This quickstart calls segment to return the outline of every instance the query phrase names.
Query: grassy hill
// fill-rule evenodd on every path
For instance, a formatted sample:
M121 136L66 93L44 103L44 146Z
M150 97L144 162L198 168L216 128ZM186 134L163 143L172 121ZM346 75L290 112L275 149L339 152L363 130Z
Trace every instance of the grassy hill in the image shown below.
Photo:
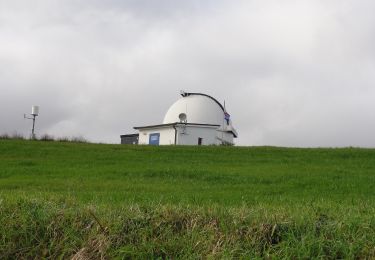
M259 258L308 258L313 257L336 258L375 258L375 150L351 148L339 149L310 149L259 147L161 147L11 140L0 140L0 256L7 258L54 258L58 257L79 259L92 258L194 258L201 257L224 258L242 257Z

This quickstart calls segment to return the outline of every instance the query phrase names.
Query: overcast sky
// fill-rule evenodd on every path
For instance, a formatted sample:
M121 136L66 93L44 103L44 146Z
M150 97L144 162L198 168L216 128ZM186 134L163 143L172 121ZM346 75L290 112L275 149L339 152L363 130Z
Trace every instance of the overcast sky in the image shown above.
M243 0L206 0L202 1L150 0L0 0L0 133L18 132L28 136L32 122L23 118L23 113L31 113L31 105L40 105L40 115L37 119L37 134L50 134L56 136L83 136L92 141L120 143L119 134L134 133L132 127L161 123L168 107L178 99L180 90L206 93L225 103L240 137L235 142L240 145L310 146L352 146L375 147L375 0Z

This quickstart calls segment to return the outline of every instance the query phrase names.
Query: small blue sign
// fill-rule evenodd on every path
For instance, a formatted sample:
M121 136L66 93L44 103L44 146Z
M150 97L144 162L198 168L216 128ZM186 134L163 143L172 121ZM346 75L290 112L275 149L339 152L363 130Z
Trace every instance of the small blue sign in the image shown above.
M152 145L159 145L160 135L160 133L153 133L149 135L149 144Z

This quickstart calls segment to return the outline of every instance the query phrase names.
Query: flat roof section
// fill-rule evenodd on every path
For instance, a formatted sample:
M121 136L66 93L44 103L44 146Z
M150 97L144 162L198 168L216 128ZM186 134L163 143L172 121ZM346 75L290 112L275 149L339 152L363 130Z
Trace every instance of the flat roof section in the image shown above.
M190 123L180 123L176 122L176 123L163 124L155 125L146 126L136 127L132 127L137 130L142 129L152 128L161 127L174 126L179 125L183 125L190 126L188 125L195 126L201 126L216 127L220 127L220 125L208 124Z

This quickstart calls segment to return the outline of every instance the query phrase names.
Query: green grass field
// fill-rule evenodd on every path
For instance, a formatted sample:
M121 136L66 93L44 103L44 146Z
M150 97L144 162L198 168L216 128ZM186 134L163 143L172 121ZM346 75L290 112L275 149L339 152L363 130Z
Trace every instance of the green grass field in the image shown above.
M161 147L13 140L0 140L0 258L72 258L77 259L116 258L306 258L375 258L375 150L354 148L336 149L310 149L259 147Z

